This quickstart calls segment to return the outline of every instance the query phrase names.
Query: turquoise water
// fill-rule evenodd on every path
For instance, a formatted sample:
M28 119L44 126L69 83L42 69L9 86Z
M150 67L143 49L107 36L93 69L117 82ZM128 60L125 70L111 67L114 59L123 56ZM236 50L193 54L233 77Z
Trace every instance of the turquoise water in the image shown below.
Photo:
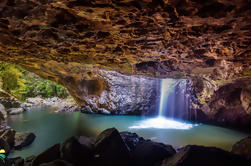
M102 131L108 128L115 127L120 131L126 131L135 132L139 135L145 138L151 139L155 141L173 145L175 147L191 144L211 146L214 146L229 150L234 143L239 140L251 134L240 132L238 131L216 126L201 124L193 124L190 122L177 122L172 120L162 119L152 119L152 117L132 116L111 116L92 114L85 114L77 112L73 113L54 113L44 109L43 109L26 112L20 115L13 115L8 118L8 125L15 129L17 131L30 132L34 132L36 136L35 142L29 146L20 151L16 151L10 156L18 156L27 157L31 155L37 155L49 147L57 143L62 142L71 136L78 135L84 135L94 137L98 135Z

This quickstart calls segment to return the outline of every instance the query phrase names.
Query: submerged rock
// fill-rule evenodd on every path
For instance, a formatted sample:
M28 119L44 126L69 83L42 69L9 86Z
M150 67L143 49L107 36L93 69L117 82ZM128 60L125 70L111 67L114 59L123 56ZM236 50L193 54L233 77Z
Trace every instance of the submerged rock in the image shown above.
M30 145L34 140L36 136L35 135L34 133L23 133L17 132L15 135L15 141L14 148L17 150L21 149L26 146Z
M38 166L43 163L47 163L55 160L60 159L60 144L57 144L49 148L37 156L32 162L32 166Z
M152 166L161 162L163 159L168 158L175 154L176 152L171 145L167 145L160 143L154 142L149 140L137 145L135 149L132 153L132 161L133 165L138 166L138 165L147 166Z
M208 147L192 145L188 145L183 148L179 149L179 152L174 155L170 158L166 159L162 162L161 166L241 166L249 166L250 164L246 159L242 157L223 150L218 148L212 147Z
M251 137L246 137L248 138L245 138L239 141L232 146L231 152L235 154L244 156L251 160Z
M100 133L96 139L95 146L95 158L94 165L103 165L116 166L120 165L121 166L125 166L129 165L129 152L125 144L118 131L114 128L104 130L101 134Z

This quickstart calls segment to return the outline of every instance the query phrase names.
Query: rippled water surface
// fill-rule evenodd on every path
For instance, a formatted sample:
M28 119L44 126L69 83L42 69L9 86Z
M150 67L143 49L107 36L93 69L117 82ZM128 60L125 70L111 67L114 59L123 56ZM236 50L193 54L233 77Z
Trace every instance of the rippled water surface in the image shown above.
M27 112L20 115L13 115L8 118L8 125L18 131L29 132L34 132L36 136L35 142L21 151L16 151L11 156L19 156L26 157L33 154L37 155L49 147L57 143L62 142L69 137L75 135L83 135L95 137L97 135L106 128L116 127L120 131L126 131L135 132L142 137L169 144L177 147L189 144L203 145L210 146L214 146L229 150L233 144L233 143L251 134L229 129L210 125L200 124L195 124L188 122L177 121L160 117L155 118L153 117L131 116L112 116L89 114L85 114L77 112L73 113L54 113L44 109L40 109Z

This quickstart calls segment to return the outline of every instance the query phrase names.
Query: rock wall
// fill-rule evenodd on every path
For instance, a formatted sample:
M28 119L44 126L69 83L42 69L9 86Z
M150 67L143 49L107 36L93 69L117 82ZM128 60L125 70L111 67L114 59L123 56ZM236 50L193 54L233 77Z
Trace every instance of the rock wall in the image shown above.
M137 75L124 75L114 71L110 71L100 70L96 80L102 80L103 84L105 84L105 88L97 95L100 90L96 90L93 86L95 81L94 79L90 85L85 82L80 89L87 92L83 94L82 98L86 101L86 111L92 112L90 111L98 112L106 114L134 114L142 115L157 114L158 110L159 103L160 91L159 79ZM98 85L96 86L99 88L102 86ZM95 96L94 90L97 94ZM87 96L84 94L89 94Z
M205 99L205 104L201 105L201 109L208 119L210 121L216 124L221 124L229 126L236 126L250 128L251 126L251 117L250 108L251 104L250 99L251 90L250 83L250 79L239 79L241 80L236 80L229 83L226 83L218 87L213 85L209 83L204 85L202 92L198 93L202 96L208 96Z

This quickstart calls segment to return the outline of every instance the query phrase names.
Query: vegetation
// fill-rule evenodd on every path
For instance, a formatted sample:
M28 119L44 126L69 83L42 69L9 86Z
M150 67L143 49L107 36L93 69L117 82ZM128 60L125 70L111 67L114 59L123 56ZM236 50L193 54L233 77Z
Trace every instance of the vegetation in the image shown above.
M67 89L60 85L52 81L47 80L27 71L16 65L0 62L0 84L1 88L17 98L21 100L25 100L26 98L31 97L41 96L45 98L55 97L65 98L69 96Z

